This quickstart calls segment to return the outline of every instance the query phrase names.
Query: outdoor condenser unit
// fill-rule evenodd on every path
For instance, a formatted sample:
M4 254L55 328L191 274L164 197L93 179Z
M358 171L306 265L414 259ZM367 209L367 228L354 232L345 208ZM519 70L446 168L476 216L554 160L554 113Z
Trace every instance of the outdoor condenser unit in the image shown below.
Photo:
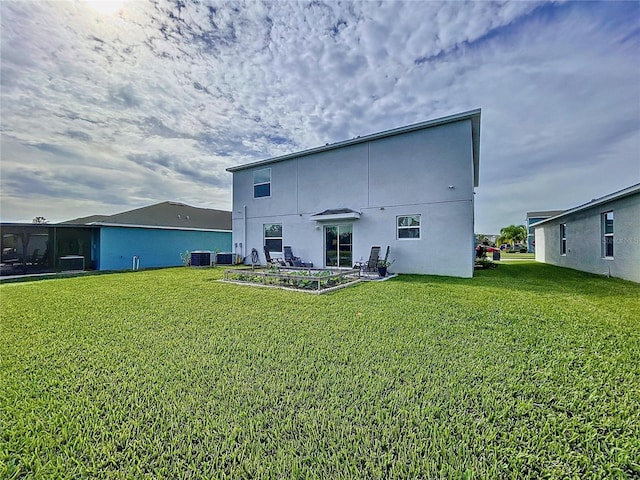
M217 253L216 258L216 264L221 265L232 265L234 264L234 260L235 254L234 254L230 252L220 252L222 253Z
M191 266L211 266L211 251L192 251L190 255L191 255Z

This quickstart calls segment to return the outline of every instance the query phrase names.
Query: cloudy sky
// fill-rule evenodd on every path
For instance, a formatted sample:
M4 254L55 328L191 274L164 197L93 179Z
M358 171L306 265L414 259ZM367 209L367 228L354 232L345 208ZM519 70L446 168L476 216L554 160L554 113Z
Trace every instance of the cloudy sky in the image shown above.
M52 222L93 214L111 214L169 199L207 208L231 209L231 177L228 167L482 107L480 182L476 197L476 232L495 233L510 223L523 223L526 211L568 208L640 182L640 2L495 3L485 2L278 2L128 1L117 2L83 1L1 1L1 220L25 222L42 215Z

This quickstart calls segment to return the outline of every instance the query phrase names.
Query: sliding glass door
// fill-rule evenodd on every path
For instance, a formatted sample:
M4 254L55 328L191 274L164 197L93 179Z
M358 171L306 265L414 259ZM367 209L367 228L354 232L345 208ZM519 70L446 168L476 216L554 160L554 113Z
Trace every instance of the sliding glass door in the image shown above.
M340 267L351 268L353 265L353 256L352 252L353 238L353 224L340 224L338 225L327 225L324 227L325 245L325 266L330 267Z

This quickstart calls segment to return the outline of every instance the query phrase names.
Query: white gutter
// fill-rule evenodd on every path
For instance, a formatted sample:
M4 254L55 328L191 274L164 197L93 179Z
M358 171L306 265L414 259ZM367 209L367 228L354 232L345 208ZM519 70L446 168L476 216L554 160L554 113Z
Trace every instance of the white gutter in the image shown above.
M246 248L247 236L247 207L245 204L243 207L243 215L244 221L243 236L244 242L241 246L241 255L244 262L244 260L243 248Z

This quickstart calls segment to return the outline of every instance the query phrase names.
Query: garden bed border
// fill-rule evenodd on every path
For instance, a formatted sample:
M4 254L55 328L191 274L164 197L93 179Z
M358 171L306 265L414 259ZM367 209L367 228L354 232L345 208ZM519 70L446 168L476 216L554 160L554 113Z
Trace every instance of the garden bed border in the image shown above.
M327 275L315 277L311 276L311 272L334 272L329 268L289 267L282 267L275 271L271 268L260 267L256 268L247 267L249 268L237 268L224 270L222 282L271 288L277 288L291 291L295 291L316 294L322 294L338 290L353 285L362 281L360 269L350 269ZM270 284L266 283L268 278L286 278L292 280L304 280L313 282L317 282L317 288L298 288L293 286L285 285ZM320 288L320 282L329 280L333 278L346 278L352 276L353 280L326 288ZM231 275L237 275L238 273L253 276L257 275L262 277L262 283L251 281L246 281L228 278ZM298 275L285 273L288 272L308 272L308 276Z

